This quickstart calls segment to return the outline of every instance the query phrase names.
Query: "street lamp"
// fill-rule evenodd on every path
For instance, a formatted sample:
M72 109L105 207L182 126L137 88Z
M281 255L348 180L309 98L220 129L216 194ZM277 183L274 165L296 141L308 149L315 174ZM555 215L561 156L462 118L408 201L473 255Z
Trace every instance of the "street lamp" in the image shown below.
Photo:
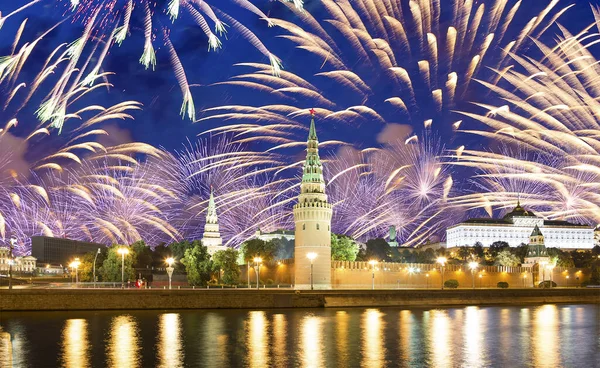
M311 264L310 280L311 284L311 290L314 290L313 273L313 262L316 257L317 257L317 253L313 252L311 252L307 254L307 258L310 260Z
M566 275L566 277L567 289L569 286L569 275Z
M255 256L254 261L256 265L257 284L257 289L259 289L259 279L260 265L262 262L262 258L260 257L256 257Z
M124 258L126 254L129 254L129 249L125 247L122 247L118 249L118 253L121 254L122 258L122 275L121 288L124 289Z
M480 282L480 289L482 286L482 278L483 276L480 272L479 276Z
M527 278L527 274L525 273L524 272L523 279L523 286L525 289L525 279Z
M101 252L101 248L98 248L94 259L93 268L93 287L96 288L96 275L95 271L96 267L96 261L98 256Z
M172 277L174 269L172 266L175 261L173 257L170 257L165 260L165 261L168 266L166 269L169 279L169 289L173 288L172 287Z
M375 265L378 264L378 261L374 260L370 260L368 263L372 266L372 290L374 290L375 286L374 282L375 280Z
M475 286L475 281L474 274L476 270L478 267L478 263L473 261L469 263L469 268L471 269L472 275L472 287L474 290Z
M553 286L553 268L555 267L554 264L548 264L547 268L549 271L550 276L550 280L549 287L552 288Z
M76 287L78 284L78 267L81 263L79 260L79 258L75 258L75 260L70 263L69 266L70 267L75 270L76 280Z
M437 260L437 264L438 262L441 266L441 280L442 284L441 288L444 289L444 268L447 261L447 258L445 257L438 257Z
M429 278L429 273L427 273L426 276L426 287L428 290L429 280L428 282Z
M9 251L10 249L9 256L9 290L12 290L12 266L14 262L13 256L13 252L14 248L17 243L18 239L14 234L10 238L10 244Z

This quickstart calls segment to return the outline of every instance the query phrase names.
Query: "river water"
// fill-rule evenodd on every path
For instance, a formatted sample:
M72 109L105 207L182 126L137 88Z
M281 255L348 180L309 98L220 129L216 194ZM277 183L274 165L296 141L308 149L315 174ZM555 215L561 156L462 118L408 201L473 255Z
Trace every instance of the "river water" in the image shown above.
M75 312L29 312L0 314L0 367L29 367L270 367L524 367L600 367L600 305L543 305L518 307L471 307L442 309L400 308L358 309L230 310Z

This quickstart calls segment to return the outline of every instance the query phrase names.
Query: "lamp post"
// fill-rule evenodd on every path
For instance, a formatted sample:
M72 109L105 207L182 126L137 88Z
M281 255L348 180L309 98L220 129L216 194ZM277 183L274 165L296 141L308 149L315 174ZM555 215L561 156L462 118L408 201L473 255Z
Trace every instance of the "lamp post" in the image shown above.
M96 288L96 275L95 271L96 267L96 261L99 253L100 255L101 251L101 248L98 248L94 259L93 268L93 287Z
M525 279L527 278L527 274L525 273L524 272L523 279L523 286L525 289Z
M378 261L374 260L370 260L369 263L372 267L372 290L376 289L375 288L375 283L374 285L375 277L375 265L378 264Z
M482 277L483 277L481 273L479 274L480 284L480 289L482 286Z
M428 290L429 281L428 283L429 277L429 273L427 273L426 276L426 287Z
M248 261L247 264L247 277L248 289L250 289L250 261Z
M566 275L565 279L566 277L566 285L568 289L569 286L569 275Z
M78 284L78 267L80 264L79 258L75 258L68 266L75 270L75 275L76 277L75 279L76 283L76 287Z
M168 266L166 269L169 279L169 289L173 288L172 287L172 277L174 269L172 266L175 261L173 257L170 257L165 260L165 261Z
M256 257L255 256L254 261L256 265L257 284L257 289L259 289L259 279L260 265L262 261L262 258L260 257Z
M469 263L469 268L471 269L472 275L472 287L474 290L475 286L475 275L474 277L475 272L478 267L478 263L473 261Z
M550 276L550 280L549 287L552 288L553 286L553 270L554 266L553 264L549 264L547 267L547 268L549 271Z
M124 258L126 254L129 254L129 249L125 247L122 247L118 249L118 253L121 254L122 258L122 275L121 288L124 289Z
M307 258L309 259L311 263L310 268L311 266L310 273L310 280L311 290L314 290L314 284L313 277L314 279L313 272L313 262L316 257L317 257L317 253L313 252L311 252L307 254Z
M12 290L12 266L14 262L13 257L13 252L14 248L17 243L18 240L14 234L10 237L9 258L9 290Z
M443 257L438 257L437 259L437 263L439 263L441 267L441 288L444 289L444 271L445 263L447 262L447 258Z

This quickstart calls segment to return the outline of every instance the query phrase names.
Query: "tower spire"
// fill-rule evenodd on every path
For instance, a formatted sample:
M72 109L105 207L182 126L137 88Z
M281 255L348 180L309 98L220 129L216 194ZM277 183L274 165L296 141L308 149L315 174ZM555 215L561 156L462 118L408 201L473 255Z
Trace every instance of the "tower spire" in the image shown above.
M207 208L206 219L202 241L203 245L208 248L208 252L211 256L217 251L224 250L228 248L222 245L222 239L220 235L219 228L218 219L215 200L213 187L211 185L211 190Z

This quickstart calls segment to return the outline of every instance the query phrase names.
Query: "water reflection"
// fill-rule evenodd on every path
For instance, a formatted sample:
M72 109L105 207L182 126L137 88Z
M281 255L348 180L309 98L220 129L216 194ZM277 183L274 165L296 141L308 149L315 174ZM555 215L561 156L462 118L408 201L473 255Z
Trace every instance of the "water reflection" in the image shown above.
M229 365L228 359L227 348L229 344L228 337L225 331L225 318L217 313L210 313L206 314L206 320L201 332L200 339L202 342L202 350L199 355L206 366L213 367L224 367Z
M269 348L268 322L264 311L254 311L249 313L249 317L247 333L247 345L249 352L249 360L248 365L251 367L264 367L270 365L268 346Z
M336 314L336 326L335 330L336 340L336 345L338 364L341 366L348 366L348 342L349 336L348 323L349 317L347 311L337 311Z
M62 334L62 365L65 367L90 367L89 354L88 327L87 321L83 319L71 319L66 321Z
M450 336L451 332L450 327L450 319L446 310L433 310L431 313L431 327L429 335L432 365L436 367L448 367L452 366L452 351L450 345Z
M559 341L559 319L557 305L545 305L534 311L533 320L532 350L533 354L533 364L537 367L556 367L560 365L558 353Z
M12 354L13 356L12 348L11 337L9 333L4 331L0 325L0 367L12 367Z
M384 328L384 323L382 319L383 315L378 309L367 309L363 314L361 323L362 337L362 343L363 361L361 362L361 366L366 367L381 367L385 365L385 354L383 330Z
M300 323L300 332L301 336L300 341L300 359L302 367L320 367L324 365L323 357L322 326L322 318L312 315L303 317Z
M168 313L166 314L162 314L159 318L159 336L157 347L157 351L159 363L158 366L166 368L171 367L183 367L184 352L182 346L182 339L180 315L175 313Z
M278 367L282 367L287 365L288 358L287 353L286 345L287 333L287 326L286 316L283 314L277 314L273 316L273 332L274 360L274 365Z
M464 334L464 339L465 361L467 366L476 367L483 366L482 355L484 347L483 340L484 337L482 331L481 325L482 323L481 312L478 307L467 307L463 332Z
M140 353L141 347L141 342L138 336L138 328L136 320L131 315L123 315L112 318L110 334L107 347L108 362L108 366L116 368L131 367L137 367L141 366L141 357Z

